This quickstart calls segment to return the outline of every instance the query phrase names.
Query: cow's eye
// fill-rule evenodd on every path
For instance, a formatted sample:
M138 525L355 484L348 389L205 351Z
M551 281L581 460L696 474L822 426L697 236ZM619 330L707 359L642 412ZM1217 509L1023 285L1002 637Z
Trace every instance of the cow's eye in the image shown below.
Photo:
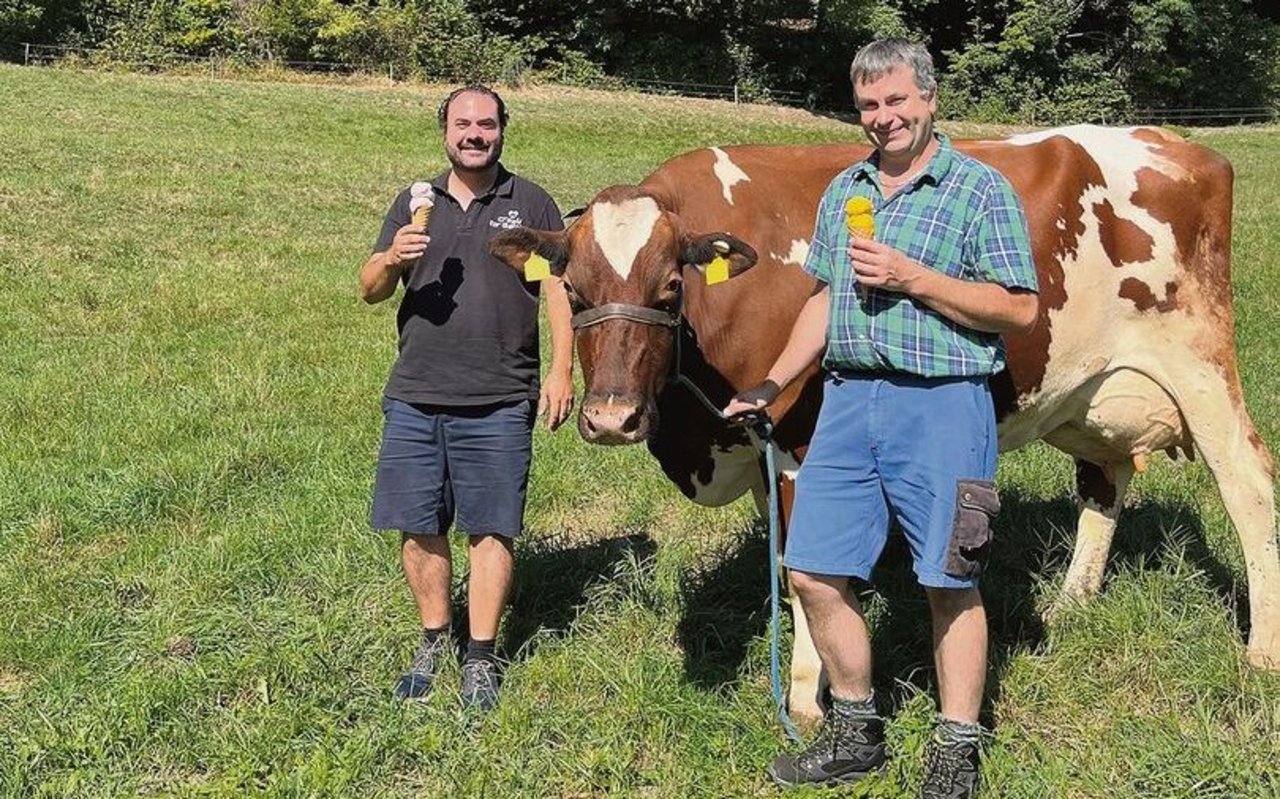
M587 305L571 284L564 280L563 284L573 312L578 313L586 309Z
M673 312L679 307L682 288L682 280L678 277L670 279L665 285L658 298L657 307L662 310L666 311Z

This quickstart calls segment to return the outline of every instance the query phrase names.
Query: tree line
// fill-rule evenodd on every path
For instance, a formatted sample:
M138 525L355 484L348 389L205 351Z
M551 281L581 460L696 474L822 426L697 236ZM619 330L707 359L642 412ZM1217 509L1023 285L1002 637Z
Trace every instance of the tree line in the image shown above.
M1275 107L1280 100L1280 4L1270 0L582 0L570 4L559 0L0 0L0 42L26 41L101 48L110 59L159 61L175 55L214 56L243 61L332 61L429 79L517 82L535 78L590 86L630 80L735 84L748 99L768 100L772 93L800 93L814 108L849 109L847 64L859 46L882 35L905 35L925 42L938 60L943 113L983 120L1055 123L1100 120L1120 123L1146 108Z

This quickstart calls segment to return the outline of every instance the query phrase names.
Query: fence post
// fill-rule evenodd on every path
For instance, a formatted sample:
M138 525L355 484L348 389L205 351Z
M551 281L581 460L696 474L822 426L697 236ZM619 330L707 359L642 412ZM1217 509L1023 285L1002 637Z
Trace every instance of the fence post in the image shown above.
M735 81L733 88L733 100L735 104L739 104L739 87L737 82Z
M30 55L30 43L24 43L24 57L23 62L24 66L29 65Z
M394 64L389 62L388 67L388 76L389 82L394 82Z

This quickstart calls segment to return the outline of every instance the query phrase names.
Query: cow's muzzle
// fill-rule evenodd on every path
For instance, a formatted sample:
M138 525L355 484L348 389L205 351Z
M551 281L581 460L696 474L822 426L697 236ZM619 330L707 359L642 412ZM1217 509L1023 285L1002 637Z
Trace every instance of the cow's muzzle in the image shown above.
M638 443L646 439L653 428L653 415L641 397L589 394L584 399L579 416L579 431L584 440L590 443L606 445L621 445Z

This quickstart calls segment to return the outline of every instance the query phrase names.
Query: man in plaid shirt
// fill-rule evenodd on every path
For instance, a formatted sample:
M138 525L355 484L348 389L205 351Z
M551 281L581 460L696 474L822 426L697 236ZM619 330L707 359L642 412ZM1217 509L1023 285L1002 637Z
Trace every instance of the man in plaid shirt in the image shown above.
M808 750L775 758L769 773L780 785L846 783L881 769L885 759L884 728L872 695L870 638L859 602L850 590L850 578L869 580L893 519L903 529L912 552L915 573L929 598L942 716L926 750L924 797L969 797L977 791L980 728L978 720L986 673L987 623L977 584L990 544L990 521L1000 506L994 487L997 438L988 377L1004 367L1003 333L1027 331L1038 317L1037 284L1025 214L1009 182L993 169L954 150L948 138L933 129L937 92L932 61L924 47L901 39L885 39L862 48L851 65L851 79L862 126L876 151L836 176L821 199L805 270L816 278L815 290L797 318L786 347L761 385L738 395L725 410L731 415L765 407L824 350L824 400L812 441L800 471L784 559L828 677L833 699L818 737Z

